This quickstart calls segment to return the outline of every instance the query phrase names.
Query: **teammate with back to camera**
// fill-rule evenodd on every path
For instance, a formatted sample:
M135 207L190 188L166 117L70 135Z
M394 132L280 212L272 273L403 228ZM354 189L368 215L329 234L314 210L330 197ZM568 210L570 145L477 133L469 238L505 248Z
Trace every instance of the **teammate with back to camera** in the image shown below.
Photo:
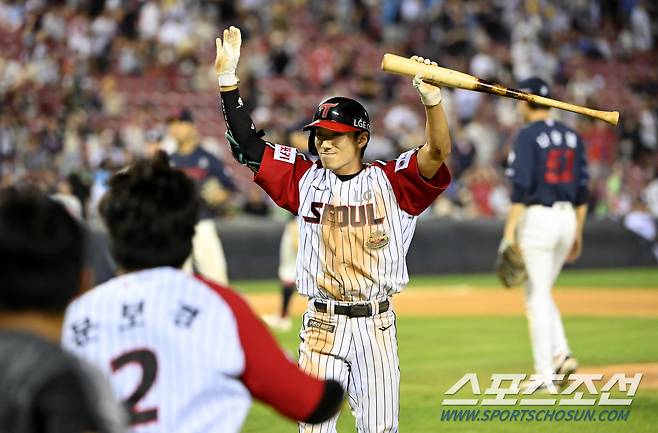
M418 75L412 81L425 108L427 118L426 144L400 155L395 161L376 161L367 165L361 160L370 136L369 115L360 103L347 97L332 97L320 103L311 122L303 128L310 132L309 151L320 158L314 164L294 148L264 141L262 132L257 132L240 98L235 73L240 53L241 37L238 28L230 27L217 41L216 72L218 76L223 110L228 129L227 135L235 158L255 172L255 180L278 205L299 216L300 234L296 279L299 293L308 298L308 308L303 317L299 363L302 368L316 376L337 379L348 391L350 404L359 432L397 432L399 409L399 367L395 318L391 297L402 290L409 280L405 259L419 214L428 207L449 184L450 175L444 162L451 149L448 127L442 107L440 89L424 82ZM317 427L300 422L300 432L335 432L337 416ZM415 61L431 63L418 56Z
M334 415L342 403L343 391L338 382L318 380L303 372L279 349L274 339L241 297L231 290L208 280L193 277L180 270L191 250L199 203L195 183L180 170L169 166L166 154L160 152L154 159L141 161L118 172L109 180L109 189L100 204L100 212L109 230L112 253L121 271L120 275L86 293L71 304L66 313L62 341L66 348L96 365L109 377L116 393L123 401L130 414L131 432L227 433L240 431L253 396L293 420L320 422Z
M574 262L581 254L583 239L583 229L587 212L587 201L589 193L587 165L583 140L576 132L562 123L551 118L549 108L520 100L518 107L523 120L527 124L518 133L508 158L506 173L512 184L512 205L505 226L501 249L508 245L514 245L521 250L528 276L526 287L526 305L534 362L535 373L539 376L542 390L552 385L552 374L565 374L562 384L568 375L576 371L578 364L569 347L559 311L551 295L552 288L565 262ZM550 98L550 88L543 79L532 77L519 83L519 89Z

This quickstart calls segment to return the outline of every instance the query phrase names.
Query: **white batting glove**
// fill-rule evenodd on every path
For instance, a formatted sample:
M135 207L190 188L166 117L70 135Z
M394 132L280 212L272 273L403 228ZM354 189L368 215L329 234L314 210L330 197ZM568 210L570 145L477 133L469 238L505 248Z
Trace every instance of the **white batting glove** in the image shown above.
M437 105L441 102L442 98L440 88L424 81L422 74L416 74L412 81L413 86L419 94L421 101L424 105L429 107ZM410 59L427 65L439 66L436 62L417 56L412 56Z
M223 35L223 42L221 38L216 38L216 46L217 50L215 64L215 69L220 87L225 87L237 85L238 81L236 74L237 65L240 56L241 38L241 31L232 25L230 28L224 30Z

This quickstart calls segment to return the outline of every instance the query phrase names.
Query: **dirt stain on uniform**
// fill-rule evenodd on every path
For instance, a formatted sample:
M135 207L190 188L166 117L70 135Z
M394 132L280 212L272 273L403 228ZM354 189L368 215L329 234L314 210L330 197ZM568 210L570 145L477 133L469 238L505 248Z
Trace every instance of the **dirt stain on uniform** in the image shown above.
M376 280L371 271L374 263L376 272L377 256L382 253L379 249L387 244L385 210L381 193L377 192L374 196L370 207L361 212L353 211L357 216L352 218L356 224L345 223L344 218L350 218L350 213L338 211L340 204L340 198L334 200L333 206L323 218L322 231L322 242L324 249L324 254L322 258L323 275L317 277L318 286L326 291L333 299L347 301L362 301L367 300L367 294L361 289L371 286ZM375 225L361 224L363 218L372 221L376 220L381 223ZM373 240L379 243L376 248L371 247Z

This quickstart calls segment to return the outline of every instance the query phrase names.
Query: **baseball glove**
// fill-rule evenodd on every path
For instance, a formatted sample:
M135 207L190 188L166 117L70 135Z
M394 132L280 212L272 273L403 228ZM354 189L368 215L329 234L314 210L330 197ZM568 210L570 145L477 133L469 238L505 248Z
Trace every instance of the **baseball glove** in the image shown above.
M521 252L517 246L507 241L503 240L499 248L495 265L495 273L505 288L509 288L521 285L527 280L527 273Z

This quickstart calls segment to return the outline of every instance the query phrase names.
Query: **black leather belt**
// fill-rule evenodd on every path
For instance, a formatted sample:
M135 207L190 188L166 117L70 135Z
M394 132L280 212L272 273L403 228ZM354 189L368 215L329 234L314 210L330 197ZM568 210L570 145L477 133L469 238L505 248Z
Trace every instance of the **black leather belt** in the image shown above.
M334 304L334 314L343 315L353 318L372 316L373 315L372 308L372 304L360 304L346 305ZM315 309L320 312L325 313L328 311L327 303L316 300L314 303ZM374 314L379 314L388 311L389 307L389 301L387 300L378 303L378 312Z

